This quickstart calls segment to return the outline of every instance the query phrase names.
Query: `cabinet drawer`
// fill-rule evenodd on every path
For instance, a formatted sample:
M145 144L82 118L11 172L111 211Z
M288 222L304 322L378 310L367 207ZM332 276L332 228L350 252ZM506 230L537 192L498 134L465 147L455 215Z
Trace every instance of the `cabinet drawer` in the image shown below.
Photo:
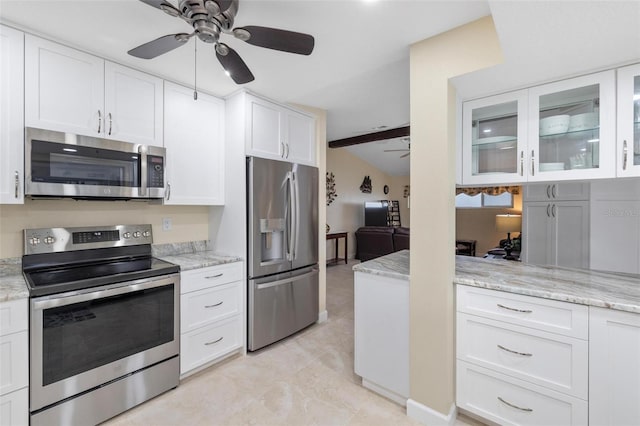
M198 269L190 270L181 272L181 294L208 288L214 286L242 280L242 262L233 263Z
M457 285L457 311L485 317L510 323L586 340L588 336L588 307L581 305L528 296L524 296L511 293L461 285Z
M492 369L551 389L569 394L586 400L588 396L588 341L567 337L523 327L507 324L459 312L457 316L457 349L458 359Z
M17 390L28 385L28 331L23 331L0 337L0 395Z
M185 333L212 322L226 318L241 312L242 288L242 284L239 280L233 283L226 284L181 295L181 332Z
M28 299L21 299L0 303L0 336L28 329Z
M24 388L17 391L4 395L0 396L0 425L23 426L28 426L29 422L28 392L28 388Z
M586 401L519 380L496 372L461 361L457 361L457 406L491 421L504 425L586 425L588 421L588 406Z
M181 355L180 353L181 375L204 364L222 356L238 348L242 347L242 320L239 315L234 318L203 327L181 335Z

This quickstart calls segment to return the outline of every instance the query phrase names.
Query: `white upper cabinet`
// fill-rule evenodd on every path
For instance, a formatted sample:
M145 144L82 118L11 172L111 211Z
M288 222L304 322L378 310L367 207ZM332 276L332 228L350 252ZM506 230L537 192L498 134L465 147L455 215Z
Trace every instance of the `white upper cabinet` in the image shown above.
M464 102L462 122L462 184L501 184L543 181L582 180L597 178L611 178L616 176L616 88L615 70L602 72L476 100ZM634 166L640 165L640 156L635 158L631 141L640 139L640 125L634 123L634 96L638 97L640 82L633 77L639 74L638 68L628 71L630 75L624 92L628 118L618 122L627 130L627 144L618 141L618 157L622 158L624 144L630 162L637 160ZM640 174L639 167L628 166L626 175ZM618 162L619 176L621 167Z
M0 94L0 155L0 204L23 204L24 132L24 60L24 33L4 26L0 26Z
M25 43L25 126L99 137L103 135L104 123L104 61L100 58L26 34Z
M615 129L615 74L612 70L536 87L529 89L529 110L530 120L528 145L530 174L527 180L538 181L615 177L615 152L616 148Z
M292 162L315 166L316 161L315 154L315 122L314 118L269 101L247 94L245 107L247 112L246 155Z
M163 83L162 79L110 62L105 61L104 87L105 93L105 103L104 110L106 114L104 126L104 132L107 138L162 147L163 137Z
M628 67L618 69L617 80L617 87L618 91L617 96L617 171L617 176L640 176L640 64L636 64Z
M195 205L224 205L224 178L225 174L224 145L224 123L225 105L223 100L198 92L198 99L194 100L193 89L165 82L165 91L164 143L167 159L166 171L167 187L164 204Z
M466 102L463 107L463 183L468 184L480 184L518 182L526 181L525 161L527 112L527 91L524 90Z
M25 42L25 126L145 144L162 145L162 79L107 62L100 58L27 34Z

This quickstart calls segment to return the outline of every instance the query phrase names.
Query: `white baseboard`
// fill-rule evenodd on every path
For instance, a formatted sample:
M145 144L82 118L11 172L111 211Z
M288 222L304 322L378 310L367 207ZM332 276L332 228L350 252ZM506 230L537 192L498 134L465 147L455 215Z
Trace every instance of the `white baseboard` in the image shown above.
M405 406L407 402L406 396L402 396L394 392L382 387L375 384L363 378L362 381L362 385L367 388L381 395L402 406Z
M322 323L327 321L328 319L328 314L327 310L323 310L325 311L319 312L318 317L317 323Z
M407 416L423 424L431 426L451 426L455 424L457 413L457 408L454 402L451 406L449 413L445 415L422 404L411 399L408 399L406 404L407 408Z

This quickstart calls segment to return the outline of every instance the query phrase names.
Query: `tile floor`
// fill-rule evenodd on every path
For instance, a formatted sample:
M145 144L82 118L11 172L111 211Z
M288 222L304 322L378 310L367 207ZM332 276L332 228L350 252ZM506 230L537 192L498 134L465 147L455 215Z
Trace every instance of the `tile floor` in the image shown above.
M358 376L353 373L353 273L351 269L355 261L327 268L327 299L328 321L313 325L292 337L246 356L237 356L183 380L179 387L139 406L105 423L109 426L132 425L319 425L419 425L406 416L404 408L362 387ZM468 418L458 418L457 425L477 424Z

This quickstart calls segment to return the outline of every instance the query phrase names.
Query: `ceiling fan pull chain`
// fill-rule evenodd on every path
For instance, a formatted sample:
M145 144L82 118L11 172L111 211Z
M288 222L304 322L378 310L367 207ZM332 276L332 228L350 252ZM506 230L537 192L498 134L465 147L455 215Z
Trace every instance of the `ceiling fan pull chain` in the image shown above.
M197 100L198 96L197 91L197 38L195 38L194 41L194 100Z

